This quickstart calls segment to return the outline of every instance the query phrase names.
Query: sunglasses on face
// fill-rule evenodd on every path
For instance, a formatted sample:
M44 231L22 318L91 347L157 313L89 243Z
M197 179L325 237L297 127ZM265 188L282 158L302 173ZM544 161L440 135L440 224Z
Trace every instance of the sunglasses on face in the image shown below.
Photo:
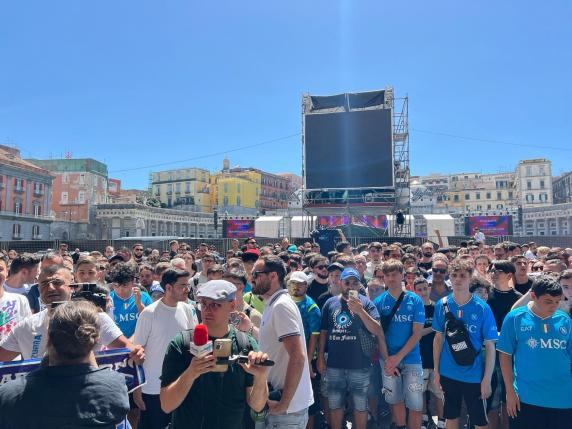
M264 271L260 270L262 271L253 271L251 274L252 278L255 279L259 276L259 275L264 274L270 273L270 271Z
M222 306L222 304L217 302L214 302L208 303L204 301L201 300L197 302L201 308L201 310L206 310L215 311L221 308Z
M447 273L447 269L441 268L433 268L432 271L434 273L438 273L443 274Z
M534 266L530 269L534 272L543 271L543 266Z
M317 269L327 269L327 266L325 265L318 265L313 268Z

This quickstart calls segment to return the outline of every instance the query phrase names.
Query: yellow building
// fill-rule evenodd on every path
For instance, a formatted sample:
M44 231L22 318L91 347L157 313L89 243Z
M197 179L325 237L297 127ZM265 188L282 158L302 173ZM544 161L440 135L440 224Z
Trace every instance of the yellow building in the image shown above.
M220 214L226 212L239 215L255 215L259 207L259 198L261 191L261 173L247 170L237 171L228 170L214 174L211 179L212 199L212 205L218 207Z
M208 170L197 168L186 168L182 169L177 169L150 173L150 183L152 196L158 199L164 207L175 208L179 206L195 206L197 211L208 213L212 212L211 183L211 176Z

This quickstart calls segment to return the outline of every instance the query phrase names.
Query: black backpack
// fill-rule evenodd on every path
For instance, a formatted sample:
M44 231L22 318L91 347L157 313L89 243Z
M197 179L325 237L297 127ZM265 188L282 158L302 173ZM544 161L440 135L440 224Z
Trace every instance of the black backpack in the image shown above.
M442 300L443 307L445 315L445 330L444 334L451 353L456 363L461 366L471 366L480 352L473 347L468 330L462 320L455 318L449 309L446 296Z

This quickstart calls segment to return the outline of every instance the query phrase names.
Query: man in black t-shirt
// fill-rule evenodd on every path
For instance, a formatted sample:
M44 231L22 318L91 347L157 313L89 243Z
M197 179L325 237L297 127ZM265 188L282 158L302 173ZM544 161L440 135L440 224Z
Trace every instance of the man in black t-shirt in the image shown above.
M435 335L432 327L435 305L429 298L430 287L427 281L424 277L419 277L414 280L414 291L423 301L425 312L425 321L420 342L420 351L424 376L424 390L425 394L421 429L427 429L432 421L433 411L435 411L439 421L439 427L445 427L445 420L443 417L443 403L441 399L443 394L440 388L434 382L434 373L433 342ZM431 403L433 406L429 412Z
M313 279L308 285L307 295L311 297L317 303L319 296L328 290L328 262L327 258L321 255L317 255L312 257L309 263L309 265L312 270L313 275Z
M520 293L524 295L529 291L532 285L532 281L528 275L528 259L522 255L514 256L509 260L515 265L514 283L514 288Z
M432 257L434 252L434 248L432 243L426 242L421 247L422 257L417 264L418 268L424 269L426 272L432 268Z
M487 303L490 307L494 316L497 328L500 329L506 316L510 311L515 302L523 295L510 286L510 282L513 278L516 270L514 264L507 260L496 260L491 263L489 271L493 285L488 298ZM503 420L507 418L504 385L500 368L498 356L495 362L495 374L497 378L497 386L493 392L488 402L488 418L491 423L491 427L499 427Z

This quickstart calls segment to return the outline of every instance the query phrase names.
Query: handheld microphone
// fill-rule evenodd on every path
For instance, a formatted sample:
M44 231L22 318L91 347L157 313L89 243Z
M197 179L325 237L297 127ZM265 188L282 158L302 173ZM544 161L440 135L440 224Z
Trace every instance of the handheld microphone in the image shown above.
M194 356L200 358L212 353L213 349L212 341L208 341L208 330L205 324L197 324L194 329L192 341L190 345L190 353Z

